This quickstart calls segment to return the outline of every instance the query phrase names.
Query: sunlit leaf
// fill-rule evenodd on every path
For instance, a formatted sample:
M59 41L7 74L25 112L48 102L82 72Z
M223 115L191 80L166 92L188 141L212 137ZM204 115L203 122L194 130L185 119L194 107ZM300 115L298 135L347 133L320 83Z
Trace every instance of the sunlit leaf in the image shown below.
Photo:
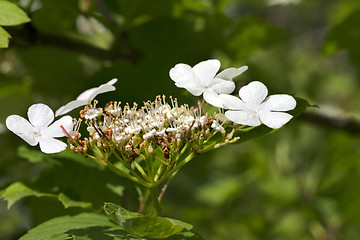
M45 240L49 239L54 240L83 239L97 239L126 240L150 240L150 238L137 236L126 231L123 227L112 222L104 215L92 213L83 213L75 216L63 216L48 221L32 229L26 234L19 239L22 240ZM165 240L204 240L198 235L189 231L184 231L170 237L162 238Z
M7 48L9 43L9 39L12 37L0 26L0 48Z
M22 183L21 182L17 182L12 184L4 190L0 192L0 197L4 199L4 200L8 202L8 208L9 208L15 203L21 199L25 197L31 196L42 197L49 197L58 199L64 206L65 208L74 207L91 208L91 203L74 201L69 198L64 194L62 193L58 194L46 193L39 192L30 188L29 188Z
M21 24L27 22L31 21L30 20L24 11L15 4L7 1L0 1L0 25L5 26L9 26Z
M192 229L192 225L186 223L178 220L168 218L160 217L156 217L149 215L145 215L138 213L129 211L115 204L111 203L105 203L104 209L109 218L123 227L129 232L140 236L144 236L154 238L166 238L174 235L183 231L188 231Z

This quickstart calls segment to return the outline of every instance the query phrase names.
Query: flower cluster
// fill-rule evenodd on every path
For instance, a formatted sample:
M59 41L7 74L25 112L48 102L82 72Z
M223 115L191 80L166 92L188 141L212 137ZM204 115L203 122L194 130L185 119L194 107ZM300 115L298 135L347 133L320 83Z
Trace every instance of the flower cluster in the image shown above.
M46 153L56 153L64 150L68 145L54 138L67 136L70 149L102 165L106 166L115 172L149 188L156 186L174 174L195 156L206 151L237 141L236 132L240 129L248 126L255 127L263 123L267 126L275 129L279 128L290 120L292 116L284 111L295 109L296 101L291 95L279 94L267 97L268 93L266 86L260 82L254 81L241 88L239 92L239 98L230 94L236 89L233 79L247 70L247 66L227 69L217 74L221 63L217 60L208 60L191 67L186 64L177 64L171 69L169 74L176 86L186 89L195 96L203 95L204 100L211 105L219 108L219 112L209 114L199 102L199 107L191 107L185 104L180 105L176 98L170 97L168 103L165 96L157 96L154 101L147 101L140 107L135 102L132 107L128 104L122 106L120 102L113 101L102 107L98 107L98 102L94 99L97 94L115 90L116 79L86 91L79 95L77 99L59 108L56 112L55 116L59 116L67 113L78 107L86 105L80 112L80 118L74 120L69 116L65 116L48 126L54 120L54 114L49 107L43 104L36 104L30 107L28 113L30 123L20 116L14 115L7 117L6 124L8 128L28 143L33 146L39 143L42 151ZM82 123L86 125L87 136L82 137L79 130Z
M250 83L246 86L242 87L239 92L240 99L230 95L235 89L235 85L232 79L247 70L247 65L240 68L229 68L216 75L220 67L220 62L214 59L198 63L198 64L191 68L188 64L178 64L170 70L170 78L175 82L176 86L187 89L191 93L196 96L203 94L204 100L210 104L220 108L231 109L224 114L227 118L235 123L248 126L258 126L262 123L271 128L278 129L293 117L289 114L281 112L288 111L296 108L296 101L292 96L284 94L273 95L267 98L268 91L265 85L260 82L256 81Z

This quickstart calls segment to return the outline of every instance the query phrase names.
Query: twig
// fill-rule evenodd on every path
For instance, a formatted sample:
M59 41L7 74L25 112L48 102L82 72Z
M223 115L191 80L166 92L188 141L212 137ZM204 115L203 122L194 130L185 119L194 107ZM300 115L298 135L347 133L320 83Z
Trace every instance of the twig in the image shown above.
M58 48L62 48L67 50L102 60L108 60L112 61L123 58L135 62L139 60L141 55L135 50L131 48L129 42L124 46L123 42L128 41L127 38L122 38L121 41L123 48L116 48L108 50L98 48L78 40L67 38L65 37L52 35L40 32L36 29L35 29L31 23L26 24L21 26L11 27L6 27L6 29L12 37L11 43L11 47L22 47L45 46L49 46Z
M345 131L351 134L360 134L360 122L350 118L342 118L325 115L321 113L311 112L305 111L300 115L298 119L326 127L329 127Z

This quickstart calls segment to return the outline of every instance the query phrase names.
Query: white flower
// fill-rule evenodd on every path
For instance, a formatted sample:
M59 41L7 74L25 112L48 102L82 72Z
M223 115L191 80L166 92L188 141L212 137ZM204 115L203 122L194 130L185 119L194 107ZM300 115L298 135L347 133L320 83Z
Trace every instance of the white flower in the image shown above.
M239 124L251 126L258 126L262 123L271 128L275 129L279 128L286 123L292 118L291 114L281 112L294 109L296 105L296 101L291 95L281 94L272 95L266 98L268 91L266 87L262 82L254 81L240 89L239 94L240 99L234 96L228 95L222 95L220 96L223 100L225 108L232 110L225 112L225 116L232 121Z
M177 64L169 71L170 78L176 83L174 84L178 87L187 89L190 93L196 96L203 94L204 100L210 104L217 107L224 107L218 94L228 94L232 93L235 89L235 85L232 79L247 70L247 65L237 69L235 68L230 68L223 71L216 75L216 74L220 68L220 62L215 59L199 62L198 64L191 68L189 65L183 63Z
M43 104L35 104L30 106L28 110L28 115L29 121L20 116L16 115L12 115L6 118L6 125L8 129L26 141L29 145L34 146L39 143L41 151L45 153L55 153L60 152L66 149L67 144L53 138L58 137L62 137L66 135L60 126L63 126L66 131L69 132L72 130L73 126L72 118L69 116L65 116L55 122L49 126L49 125L54 119L54 113L47 105Z
M92 100L99 94L111 91L114 91L116 88L113 86L117 81L116 77L108 82L99 86L99 87L92 88L87 90L82 93L74 100L61 107L56 111L55 116L58 116L63 115L73 110L74 109L87 104L88 102Z

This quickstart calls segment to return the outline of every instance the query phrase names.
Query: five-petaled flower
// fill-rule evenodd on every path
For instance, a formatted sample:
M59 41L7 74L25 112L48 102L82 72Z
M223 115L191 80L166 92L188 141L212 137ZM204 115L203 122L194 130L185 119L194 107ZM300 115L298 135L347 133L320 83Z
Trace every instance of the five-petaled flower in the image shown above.
M99 87L92 88L87 90L82 93L74 100L61 107L56 111L55 116L58 116L63 115L81 106L85 105L90 101L94 99L97 95L103 93L116 90L117 89L113 86L117 81L116 77L108 82L99 86Z
M225 116L230 120L238 124L253 126L258 126L262 123L271 128L275 129L279 128L286 123L292 118L292 115L282 112L294 109L296 105L296 101L292 96L285 94L278 94L267 97L268 93L266 86L262 83L257 81L253 81L240 89L239 94L240 99L234 96L228 95L223 95L219 96L223 99L223 103L226 109L232 109L225 112Z
M220 61L215 59L199 62L194 67L190 67L189 65L181 63L174 66L169 72L170 78L174 81L176 86L178 87L187 89L190 93L196 96L203 94L204 100L210 104L216 107L223 107L221 99L218 94L228 94L232 93L235 89L235 83L231 80L242 73L247 70L248 66L244 66L237 69L233 68L226 69L218 74L216 74L220 68Z
M55 122L49 126L49 125L54 119L54 114L52 110L47 105L39 103L41 104L35 104L29 107L28 111L28 115L29 121L22 117L17 115L12 115L6 118L6 125L9 130L13 132L27 142L29 145L34 146L39 143L41 151L45 153L55 153L60 152L66 149L67 144L61 141L53 138L66 136L61 126L68 132L72 131L73 126L72 117L68 116L65 116Z

